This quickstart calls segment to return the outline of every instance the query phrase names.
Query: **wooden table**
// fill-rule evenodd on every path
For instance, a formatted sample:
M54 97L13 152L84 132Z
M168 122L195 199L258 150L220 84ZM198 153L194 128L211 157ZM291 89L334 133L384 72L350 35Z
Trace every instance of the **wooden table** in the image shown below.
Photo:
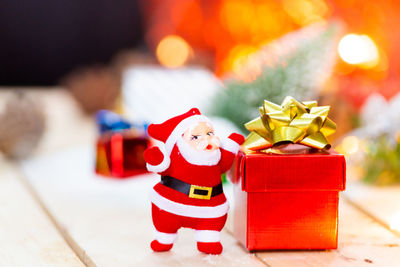
M36 154L26 160L13 162L0 158L0 266L186 266L400 266L400 187L380 188L365 186L349 177L348 188L341 196L339 226L339 246L338 250L318 251L269 251L250 254L239 245L231 234L232 220L228 219L227 225L222 234L224 253L218 256L206 255L197 252L192 230L184 229L179 231L179 238L172 251L165 253L153 253L148 246L154 235L147 192L158 179L155 175L143 175L133 179L119 180L102 178L93 174L93 153L96 130L92 118L83 115L68 94L61 90L48 91L37 91L33 94L42 102L47 114L47 131ZM228 185L224 188L230 199L232 187Z

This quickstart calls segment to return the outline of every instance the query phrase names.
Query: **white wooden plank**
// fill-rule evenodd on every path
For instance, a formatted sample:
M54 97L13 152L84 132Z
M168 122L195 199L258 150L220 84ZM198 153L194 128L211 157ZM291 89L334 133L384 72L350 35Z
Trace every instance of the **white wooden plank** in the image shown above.
M337 250L319 251L277 251L256 253L268 266L301 266L362 266L399 266L400 262L400 239L395 235L383 227L377 222L361 212L346 201L340 201L339 234L339 246Z
M0 158L0 266L84 266L59 233L51 221L41 208L22 182L19 171L11 164Z
M243 266L247 265L256 266L265 266L255 256L244 251L230 234L224 231L221 236L224 247L223 255L218 256L205 255L198 252L193 236L193 231L186 229L180 230L178 240L171 252L163 253L155 253L151 251L149 244L153 237L153 230L148 192L159 178L154 175L144 175L130 180L117 180L99 177L93 173L93 151L88 147L82 147L30 160L21 165L24 173L50 212L70 236L97 266L137 266L141 264L148 266L164 265L173 266L195 266L212 265Z
M394 186L380 187L372 185L367 185L357 181L350 182L344 195L347 198L357 206L378 220L400 236L400 186Z

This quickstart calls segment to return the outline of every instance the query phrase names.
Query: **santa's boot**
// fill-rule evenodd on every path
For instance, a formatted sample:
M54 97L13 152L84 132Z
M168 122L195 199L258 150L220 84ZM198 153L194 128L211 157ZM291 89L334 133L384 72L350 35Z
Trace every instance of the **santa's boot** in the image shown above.
M217 255L222 253L223 248L220 242L197 242L197 247L199 251L208 254L213 254Z
M161 252L168 251L173 247L173 244L163 244L156 240L153 240L150 245L153 251L157 252Z
M220 242L220 233L219 231L207 230L196 230L195 234L195 238L197 242L197 247L199 251L208 254L221 254L223 249L223 248Z
M160 232L156 230L155 234L155 238L151 243L150 245L153 251L157 252L161 252L168 251L173 247L173 244L177 237L177 233L166 233Z

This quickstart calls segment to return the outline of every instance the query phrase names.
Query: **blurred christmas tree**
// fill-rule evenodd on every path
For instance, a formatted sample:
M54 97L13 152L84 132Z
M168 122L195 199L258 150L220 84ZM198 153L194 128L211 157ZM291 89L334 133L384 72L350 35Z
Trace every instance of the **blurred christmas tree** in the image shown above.
M379 185L388 185L393 184L400 183L400 136L394 145L387 136L381 136L377 141L371 142L367 145L367 151L363 165L364 167L364 173L363 180L367 183L373 183Z
M388 100L380 94L376 93L369 96L360 110L360 117L361 127L348 134L355 142L348 142L347 147L354 153L348 153L348 161L350 169L353 164L356 168L360 168L363 181L370 184L385 185L400 184L400 93ZM338 152L342 148L346 154L346 146L344 140L337 148ZM360 143L354 147L354 143Z
M339 28L337 24L323 25L318 24L310 26L288 34L265 46L255 53L249 55L236 65L234 78L225 82L225 88L216 95L212 102L211 113L229 119L245 132L243 124L257 116L258 108L264 99L280 104L285 96L290 95L301 101L315 99L327 78L331 75L336 56L336 47Z

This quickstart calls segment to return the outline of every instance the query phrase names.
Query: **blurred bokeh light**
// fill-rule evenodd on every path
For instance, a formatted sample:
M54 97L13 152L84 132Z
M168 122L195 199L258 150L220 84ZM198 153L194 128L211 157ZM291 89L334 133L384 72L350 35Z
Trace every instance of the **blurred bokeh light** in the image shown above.
M378 64L379 58L378 50L374 42L371 38L366 35L348 34L341 39L339 43L338 50L340 57L346 62L350 64L358 65L365 68L373 68Z
M359 148L359 139L355 136L346 136L342 141L335 149L339 152L345 155L349 155L353 154L357 152Z
M191 53L191 49L187 42L182 38L178 36L174 35L168 35L162 39L158 45L156 50L156 54L157 58L161 65L172 68L175 68L183 65L188 59Z

